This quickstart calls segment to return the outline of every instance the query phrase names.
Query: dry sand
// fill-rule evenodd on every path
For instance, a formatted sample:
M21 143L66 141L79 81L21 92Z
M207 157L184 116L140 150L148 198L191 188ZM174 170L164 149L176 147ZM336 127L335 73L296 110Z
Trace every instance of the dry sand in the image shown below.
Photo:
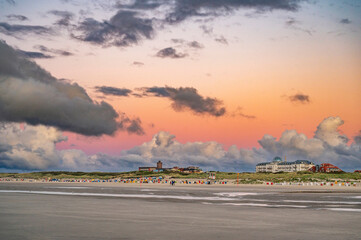
M335 184L333 186L327 185L319 186L320 183L316 184L310 185L310 183L299 183L275 184L271 185L263 184L237 184L232 180L228 180L228 184L189 184L179 183L182 179L174 179L178 182L172 187L169 183L130 183L108 182L52 182L39 180L11 181L4 181L0 182L0 184L43 184L49 184L62 185L62 184L74 186L99 186L110 187L151 188L182 188L223 189L236 189L241 188L239 189L280 190L306 190L304 191L313 190L341 191L352 192L361 192L361 183L356 181L354 185L350 186ZM201 180L203 179L191 179L192 182Z

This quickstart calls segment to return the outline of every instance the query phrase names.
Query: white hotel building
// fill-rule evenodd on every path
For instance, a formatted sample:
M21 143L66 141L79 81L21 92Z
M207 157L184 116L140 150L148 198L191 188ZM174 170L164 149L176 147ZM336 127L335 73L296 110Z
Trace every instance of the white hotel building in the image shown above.
M291 172L306 171L310 169L311 167L315 166L313 163L307 160L297 160L293 162L288 162L282 161L281 157L275 157L272 162L268 162L260 163L256 165L256 172L267 172L271 173L284 172Z

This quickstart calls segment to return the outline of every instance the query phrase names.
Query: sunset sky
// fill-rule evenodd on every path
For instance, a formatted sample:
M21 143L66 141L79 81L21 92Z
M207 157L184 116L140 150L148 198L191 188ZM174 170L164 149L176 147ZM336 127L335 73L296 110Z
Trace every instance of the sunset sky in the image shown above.
M317 164L329 162L349 171L361 168L361 2L354 0L307 1L299 0L141 0L96 1L66 0L54 1L0 0L0 119L3 123L0 132L0 171L59 170L100 171L127 171L162 160L165 167L196 165L206 170L254 171L256 163L272 160L276 156L287 156L287 160L307 159Z

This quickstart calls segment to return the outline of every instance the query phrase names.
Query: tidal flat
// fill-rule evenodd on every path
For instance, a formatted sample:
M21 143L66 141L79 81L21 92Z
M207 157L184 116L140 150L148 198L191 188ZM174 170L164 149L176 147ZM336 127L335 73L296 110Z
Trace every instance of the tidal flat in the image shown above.
M0 239L265 239L359 239L361 232L361 188L338 188L266 186L243 185L237 186L205 186L133 185L86 183L22 183L10 182L0 184Z

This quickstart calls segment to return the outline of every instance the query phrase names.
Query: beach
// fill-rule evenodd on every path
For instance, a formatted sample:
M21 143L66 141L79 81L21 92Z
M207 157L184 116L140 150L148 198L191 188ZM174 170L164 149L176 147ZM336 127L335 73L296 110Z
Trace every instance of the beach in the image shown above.
M361 189L357 187L284 186L250 185L194 185L142 184L90 183L49 183L5 182L0 184L0 239L7 239L259 239L263 238L274 239L359 239L361 232Z

